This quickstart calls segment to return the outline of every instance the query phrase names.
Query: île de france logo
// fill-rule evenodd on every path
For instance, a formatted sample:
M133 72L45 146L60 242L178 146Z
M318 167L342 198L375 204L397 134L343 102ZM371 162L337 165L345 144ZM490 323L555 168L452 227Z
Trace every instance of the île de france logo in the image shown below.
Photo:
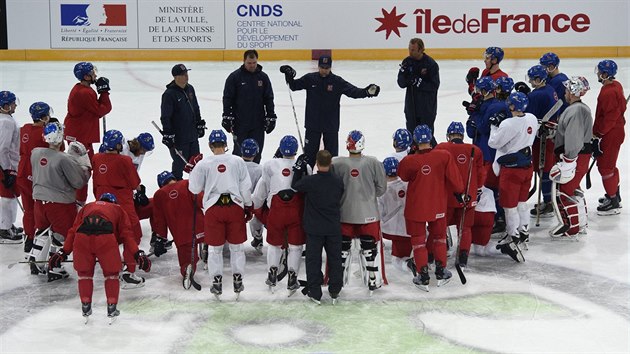
M377 17L374 19L380 22L380 26L374 31L377 32L385 31L386 38L387 40L393 31L398 37L402 37L399 30L400 28L409 27L400 20L407 14L397 14L396 6L395 5L392 10L389 12L383 8L381 9L383 17Z

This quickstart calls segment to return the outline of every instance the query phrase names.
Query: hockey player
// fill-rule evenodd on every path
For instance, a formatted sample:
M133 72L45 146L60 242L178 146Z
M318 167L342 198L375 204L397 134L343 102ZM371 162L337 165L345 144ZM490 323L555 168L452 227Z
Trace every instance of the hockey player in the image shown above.
M65 128L65 138L68 142L77 141L82 143L85 147L91 160L94 154L94 152L92 144L100 141L99 134L99 119L103 118L111 111L112 107L109 95L110 88L108 79L104 77L97 78L97 69L92 63L86 62L79 62L74 67L74 75L80 81L72 89L69 95L68 102L68 112L63 123ZM87 185L78 191L76 199L79 204L84 204L87 198ZM90 86L95 84L97 93Z
M330 56L321 56L318 61L318 72L309 73L295 80L296 72L292 67L286 65L280 66L280 72L285 75L285 79L292 91L307 90L305 114L305 142L304 151L312 168L315 161L315 156L319 148L322 137L324 146L333 156L338 156L338 134L340 123L340 100L342 95L353 98L377 97L381 88L373 83L362 89L356 87L331 71L332 60Z
M554 52L549 52L542 55L539 60L539 64L545 67L548 76L546 82L546 84L550 86L555 90L557 97L563 101L563 106L558 110L557 114L558 118L560 115L566 108L568 104L565 100L565 91L566 89L563 83L569 79L565 74L560 72L559 67L560 59Z
M262 166L253 160L258 156L260 151L256 140L250 138L244 140L241 146L241 155L246 165L251 181L251 193L253 193L262 175ZM261 256L262 254L263 240L262 235L264 220L268 211L268 207L264 206L254 210L254 216L249 223L249 228L253 238L251 245Z
M518 262L524 262L524 258L518 245L521 242L529 242L529 215L526 203L533 173L531 149L538 126L537 118L529 113L524 113L528 103L527 96L520 92L514 92L509 97L507 102L512 118L501 112L490 118L492 129L488 145L497 150L493 167L494 173L499 176L499 201L505 212L507 235L498 243L497 248Z
M409 56L404 59L400 65L400 69L397 76L397 83L400 88L405 89L405 104L404 111L406 119L406 127L409 132L413 131L416 126L422 124L426 124L433 130L437 112L437 95L440 84L439 67L433 58L426 54L424 43L421 38L412 38L409 43L408 48ZM435 141L431 142L435 145Z
M412 140L411 134L408 130L404 128L400 128L395 131L392 138L393 140L393 145L395 152L390 154L389 157L395 157L399 162L403 158L408 155L410 146L411 146Z
M509 96L514 86L514 82L512 78L506 76L502 76L495 80L496 88L495 92L498 102L504 103Z
M269 134L275 129L277 116L275 112L273 88L270 79L258 62L258 53L255 49L245 50L243 57L243 64L229 75L225 82L223 93L223 114L222 125L227 132L233 134L234 145L233 154L241 156L240 148L245 139L252 138L258 143L259 150L254 159L256 163L260 162L265 140L265 134Z
M227 240L230 253L230 262L233 275L234 292L238 295L244 290L243 281L243 275L245 264L245 256L243 244L247 239L246 224L253 216L253 209L251 197L251 182L245 163L240 157L226 153L227 147L227 135L221 130L212 130L209 137L209 146L214 156L207 156L197 164L190 174L189 189L194 195L204 192L203 198L205 243L209 245L208 266L208 271L212 281L211 293L217 297L222 294L223 262L223 247Z
M438 144L435 149L443 149L449 152L456 163L457 168L463 182L466 183L470 174L470 184L466 193L467 195L476 196L480 195L482 186L485 181L486 172L482 158L482 151L476 146L463 142L464 134L464 128L461 122L450 122L446 135L448 142ZM471 228L474 223L475 209L477 202L477 198L467 202L465 216L463 205L459 202L455 196L459 192L456 190L451 190L447 188L447 213L446 217L447 225L456 225L461 236L457 258L458 263L462 268L466 267L472 239ZM459 230L461 218L465 218L462 230ZM475 150L473 156L471 156L473 148ZM470 164L472 158L472 166Z
M462 203L464 202L463 193L465 188L455 162L451 155L446 151L432 149L430 143L432 139L431 129L425 125L420 125L413 131L414 139L418 146L418 151L404 158L399 164L398 173L402 181L408 182L407 198L404 212L407 233L411 235L411 241L415 266L413 284L425 291L429 291L428 255L426 246L427 228L429 237L433 239L436 268L435 273L439 286L446 284L452 276L451 272L446 268L447 260L446 230L447 190L456 190Z
M20 243L22 238L17 229L13 224L17 216L17 193L15 187L19 157L19 128L16 121L12 116L19 102L14 93L7 91L0 91L0 168L2 171L2 183L0 186L0 243Z
M139 246L142 235L142 230L135 209L133 194L140 186L140 178L136 170L133 165L131 158L120 154L123 148L124 138L121 132L117 130L108 130L103 137L103 144L106 151L102 153L95 154L92 160L94 169L93 172L93 183L94 195L98 196L104 193L110 193L116 196L117 201L121 208L127 212L131 225L135 241ZM125 289L132 288L136 288L144 286L144 278L135 275L136 264L132 262L128 262L121 275L121 286ZM127 253L126 258L131 259Z
M79 294L82 305L82 313L85 318L86 324L92 312L93 278L97 260L103 273L105 293L107 300L107 315L111 324L121 312L117 308L119 294L119 281L118 274L122 266L120 258L119 244L123 244L126 253L132 254L140 269L149 273L151 266L151 262L141 249L139 250L134 238L129 220L126 212L116 204L116 198L113 194L105 193L99 199L84 206L78 213L71 228L68 232L67 239L62 249L51 257L48 263L49 269L55 269L61 267L61 263L66 260L69 254L74 252L73 266L77 273Z
M29 109L33 122L26 124L20 128L20 160L18 165L17 178L17 183L22 201L22 205L24 209L23 218L23 223L25 235L24 246L24 252L29 253L33 244L35 229L34 201L32 197L32 182L31 153L34 148L41 147L49 147L43 138L43 128L49 120L52 113L52 109L46 102L34 102Z
M54 122L46 125L43 131L44 140L49 146L36 148L31 152L32 181L33 185L32 194L35 204L34 212L35 216L35 238L29 260L34 261L42 261L47 259L49 255L54 253L62 246L77 213L75 202L75 194L77 190L85 186L90 176L90 164L86 149L80 142L71 142L67 154L61 151L64 137L64 132L60 123ZM49 282L69 277L67 271L62 267L48 268L47 274ZM33 261L31 267L31 274L46 274L45 270L39 268Z
M479 256L488 256L501 253L496 249L495 245L489 242L491 237L496 209L494 194L493 190L484 186L481 189L481 193L478 197L477 205L475 207L474 223L471 228L472 243L471 250L471 254L475 254Z
M620 207L621 197L619 191L619 171L616 165L621 145L625 138L625 119L624 115L627 103L623 91L623 87L615 78L618 68L616 63L611 60L603 60L598 63L596 70L598 80L602 85L597 101L597 105L593 130L593 155L596 159L598 171L602 177L602 181L606 194L597 209L598 215L615 215L620 213Z
M140 134L135 138L131 140L126 141L123 145L123 149L121 153L123 155L129 156L132 160L132 162L137 171L139 171L145 156L149 154L154 150L155 146L154 140L152 134L145 132Z
M557 130L555 137L556 152L560 154L558 161L551 169L550 174L551 180L557 184L556 205L555 209L558 214L559 225L548 233L553 237L575 237L580 230L580 224L585 222L586 215L584 193L579 189L580 183L587 171L592 151L591 141L593 120L589 107L580 100L590 88L588 82L584 77L573 77L565 82L566 89L565 100L569 105L558 120Z
M197 247L193 247L193 243L197 244L203 242L204 234L203 212L201 206L202 196L196 197L188 190L189 180L177 180L171 172L164 171L157 175L158 189L153 196L154 214L154 230L156 238L153 250L155 256L159 257L166 252L168 247L167 236L167 231L170 231L176 246L180 270L184 282L192 281L196 270L196 265L199 258ZM192 261L192 268L188 280L186 270ZM189 288L188 284L184 283L184 287ZM190 234L194 227L194 235Z
M332 156L327 150L320 150L316 156L317 173L311 176L307 176L307 158L305 154L299 156L293 168L293 175L292 188L305 193L304 216L303 221L304 229L307 235L306 260L306 269L307 281L306 294L315 303L320 304L322 293L321 286L323 282L322 265L322 247L326 252L326 260L329 278L328 291L335 304L343 285L341 218L340 204L344 189L343 181L330 171Z
M499 63L503 60L504 52L501 47L489 47L484 51L483 58L485 67L481 74L481 77L490 76L494 82L501 77L507 77L508 75L500 69ZM465 79L468 85L468 93L472 96L474 91L476 82L479 77L480 71L479 67L471 67L468 72Z
M384 169L387 177L387 189L384 195L377 198L378 202L383 238L390 240L392 243L392 263L396 269L404 271L408 266L414 266L412 261L411 254L412 249L409 234L407 234L405 225L404 212L407 190L407 183L402 181L397 174L399 162L395 157L386 157L383 162Z
M332 168L333 174L341 178L344 184L344 193L341 201L342 243L342 262L344 269L344 285L348 282L351 257L351 249L353 238L360 239L361 255L365 260L364 281L371 293L382 285L377 282L378 265L376 263L378 251L377 244L381 240L380 229L380 216L378 208L377 198L383 195L387 188L386 178L383 164L374 157L363 155L362 152L365 147L365 137L359 130L353 130L348 135L346 141L346 147L349 153L348 157L333 157Z
M288 254L287 258L288 274L287 288L292 295L299 287L297 276L299 271L305 236L302 224L302 220L304 204L303 194L291 189L293 167L298 148L298 141L294 136L288 135L281 138L279 147L283 157L278 159L272 159L263 164L263 172L254 192L253 197L254 209L261 208L266 200L269 211L266 219L267 239L268 246L267 253L268 276L265 282L273 292L278 280L278 272L285 243L288 247Z
M557 121L558 114L554 114L547 123L543 124L537 133L532 148L532 159L534 170L539 176L543 200L541 204L536 206L530 210L530 215L534 217L538 216L545 218L553 216L553 207L551 201L551 181L549 178L549 172L556 160L553 158L554 150L554 146L552 132L547 127L555 125ZM545 115L554 105L558 101L558 97L554 88L546 84L547 76L546 68L541 65L535 65L528 70L527 74L528 80L533 89L527 96L528 102L525 112L533 114L537 118L540 123ZM544 159L544 166L540 166L540 161ZM540 150L544 145L545 151Z

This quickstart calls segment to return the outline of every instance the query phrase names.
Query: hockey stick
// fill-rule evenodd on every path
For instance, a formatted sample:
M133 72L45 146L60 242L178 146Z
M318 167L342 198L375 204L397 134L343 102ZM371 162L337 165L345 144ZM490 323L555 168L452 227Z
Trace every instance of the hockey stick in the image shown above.
M462 284L466 284L467 280L463 272L459 263L459 259L461 246L461 242L463 233L463 229L465 221L465 215L467 207L467 202L465 202L463 208L458 231L458 244L457 249L455 266L459 277ZM472 176L472 172L474 157L474 146L471 150L466 188L464 193L467 195L470 187Z
M102 118L103 134L107 131L106 116L105 114Z
M546 155L545 157L546 151L546 141L543 144L543 140L547 140L546 139L546 134L544 138L541 135L540 140L540 145L541 143L539 154L539 171L541 171L540 180L541 178L540 184L540 188L542 188L542 170L544 166ZM551 117L561 108L563 104L563 100L558 100L549 110L543 117L540 122L541 126L550 120ZM536 191L536 183L533 188L529 191L528 200Z
M590 174L592 169L596 162L597 161L594 157L587 171L586 176L586 189L590 189L592 186Z
M290 87L288 82L287 81L288 92L289 90L289 95L293 112L295 122L298 134L298 136L302 150L303 152L304 150L304 144L302 138L301 132L300 130L296 112L295 109L294 102L292 96L292 91Z
M185 275L183 281L183 286L186 290L190 289L191 285L197 290L201 292L201 286L194 280L193 275L193 263L195 263L196 249L196 231L197 199L198 195L195 193L193 200L193 211L192 234L191 261L191 262L186 268Z
M174 148L170 148L170 150L174 150L177 156L179 156L182 161L186 164L188 164L188 162L179 150ZM152 120L151 122L153 126L157 129L162 136L164 135L163 130L158 126L156 122Z
M47 260L43 260L39 261L34 260L32 261L19 261L8 264L7 269L12 269L15 265L20 264L29 264L33 263L40 264L48 263L48 261ZM64 263L73 263L73 260L65 260L61 262ZM146 255L147 257L151 257L154 253L152 252ZM98 258L95 262L99 262ZM124 261L121 263L126 264Z

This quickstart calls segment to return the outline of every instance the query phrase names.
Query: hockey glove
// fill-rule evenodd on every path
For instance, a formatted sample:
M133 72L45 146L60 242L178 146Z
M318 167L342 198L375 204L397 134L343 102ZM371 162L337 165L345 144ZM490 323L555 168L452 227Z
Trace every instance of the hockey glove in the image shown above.
M265 131L268 135L269 134L275 129L276 125L276 121L277 117L276 114L272 113L270 115L269 113L265 119L265 123L264 125Z
M576 169L577 163L576 164L577 157L573 159L567 158L564 154L560 154L560 161L553 166L550 171L549 175L551 180L559 184L564 184L569 182L574 178Z
M4 177L2 181L3 184L6 189L10 189L14 186L16 182L17 172L13 170L7 169L3 171Z
M367 93L367 97L377 97L380 92L380 88L378 85L374 84L370 84L370 85L365 88L365 89Z
M184 167L184 172L188 173L190 174L197 163L203 159L203 154L196 154L198 155L191 156L191 157L188 162Z
M159 257L164 254L167 253L166 245L167 241L167 239L160 236L156 236L156 239L153 248L154 256Z
M495 126L498 127L500 126L501 122L508 118L506 112L502 111L498 112L497 112L491 116L488 120L490 124Z
M50 257L48 261L48 269L59 268L60 268L62 262L67 260L67 255L63 249L62 249L55 253L51 256Z
M591 141L592 151L592 155L595 159L596 158L603 155L603 151L601 149L601 138L593 137Z
M253 217L254 216L253 213L254 210L253 205L248 205L244 206L244 214L245 222L249 222Z
M162 142L167 148L171 149L175 147L175 134L172 134L164 132Z
M518 92L525 93L523 94L528 95L531 91L531 90L527 84L523 82L517 82L514 86L514 90Z
M466 123L467 130L470 129L472 129L476 131L477 128L476 121L473 117L469 117Z
M224 113L223 114L221 125L228 133L232 133L234 128L234 122L235 118L232 114Z
M288 82L294 79L296 75L296 72L291 66L287 65L282 65L280 68L280 72L284 74L286 82Z
M416 88L420 87L420 86L422 82L423 81L421 77L417 77L409 79L408 83L408 87L416 87Z
M469 115L479 110L480 107L484 100L482 94L478 93L477 93L472 96L472 98L471 102L463 101L462 104L465 107L468 114Z
M553 139L555 135L557 126L557 123L553 121L548 121L546 122L540 122L540 127L539 127L537 136L540 138Z
M303 154L299 155L293 167L293 171L296 173L300 173L301 174L305 172L306 172L308 163L308 157L306 154Z
M142 250L140 250L135 253L134 258L136 261L138 268L146 272L149 272L151 268L151 262Z
M138 206L145 206L149 204L149 200L147 196L146 195L146 188L145 186L141 184L139 189L135 191L134 198L134 203Z
M108 79L104 77L99 77L96 81L95 85L96 85L97 92L100 94L104 92L109 92L110 90L109 79Z
M478 79L480 73L480 69L476 67L471 67L468 72L466 76L466 81L468 84L468 93L471 94L474 90L475 81Z
M201 119L197 122L196 126L197 134L198 134L198 138L200 138L204 137L206 128L206 124L205 120Z
M466 204L471 200L471 196L467 194L463 193L453 193L453 194L458 202L462 207Z

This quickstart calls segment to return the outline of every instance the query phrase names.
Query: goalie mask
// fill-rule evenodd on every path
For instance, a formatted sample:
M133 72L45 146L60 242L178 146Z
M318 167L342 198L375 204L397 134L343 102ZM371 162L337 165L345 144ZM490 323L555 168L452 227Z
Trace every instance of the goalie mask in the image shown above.
M346 142L346 146L347 150L351 153L361 153L364 148L365 140L364 136L361 132L357 130L353 130L348 134Z
M59 145L63 142L64 134L63 126L58 122L47 123L43 130L44 140L49 144L55 145Z

